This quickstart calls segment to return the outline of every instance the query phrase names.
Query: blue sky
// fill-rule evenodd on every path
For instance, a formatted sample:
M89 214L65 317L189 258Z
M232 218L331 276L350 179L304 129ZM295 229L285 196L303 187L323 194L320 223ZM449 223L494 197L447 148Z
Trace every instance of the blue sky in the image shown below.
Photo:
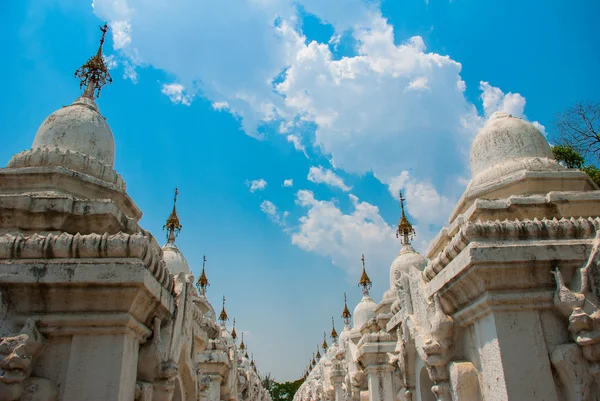
M329 332L332 314L340 330L343 293L347 292L351 310L361 297L357 282L362 252L374 282L373 297L378 301L389 286L388 269L400 246L394 235L400 209L392 194L402 188L408 200L408 211L417 229L416 246L424 252L469 180L468 150L474 134L493 111L503 110L528 119L551 137L553 115L580 100L598 100L600 86L596 71L600 61L594 18L600 10L596 1L582 0L575 7L564 1L539 1L413 0L364 1L360 0L251 0L191 1L94 0L94 4L72 0L41 0L0 3L1 43L6 56L0 66L0 74L4 78L0 116L0 160L6 164L12 155L30 147L39 124L54 110L73 101L81 93L72 73L96 51L100 24L107 20L112 28L104 50L111 63L114 83L104 89L98 104L113 130L117 147L116 168L127 181L128 192L145 213L140 223L164 243L162 227L171 209L173 188L180 187L179 213L184 227L177 241L197 275L205 253L208 259L209 295L218 308L220 297L226 294L229 315L237 317L238 331L244 331L259 368L281 381L299 377L325 331Z

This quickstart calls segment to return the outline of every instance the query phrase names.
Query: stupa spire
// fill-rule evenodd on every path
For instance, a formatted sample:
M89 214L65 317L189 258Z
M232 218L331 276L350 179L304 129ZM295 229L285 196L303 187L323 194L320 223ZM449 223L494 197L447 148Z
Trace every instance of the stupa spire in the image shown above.
M365 262L364 254L363 253L361 258L362 264L362 273L359 281L358 286L363 288L363 294L368 296L369 292L369 291L372 286L372 282L366 273Z
M319 345L317 345L317 347L316 360L319 361L321 357L320 348L319 350Z
M350 324L350 319L352 315L351 314L348 308L347 303L347 297L345 292L344 295L344 307L343 312L341 316L344 320L345 324L348 325Z
M239 345L240 350L245 350L246 347L244 341L244 334L242 331L241 342L240 347Z
M202 295L206 295L206 288L210 285L205 272L205 268L207 260L206 255L204 255L203 262L203 266L201 275L197 281L197 287L199 288L201 296Z
M222 310L219 316L219 321L221 321L221 324L224 328L227 320L228 320L228 316L225 309L225 303L226 299L224 295L223 297L223 303Z
M328 347L328 345L326 339L326 334L324 331L324 338L323 342L321 346L324 351L326 351Z
M233 322L233 328L231 334L231 335L235 342L236 338L237 340L237 335L235 327L236 321L234 317Z
M406 200L403 196L401 190L399 193L399 197L401 209L401 218L399 222L397 232L396 234L397 238L401 238L402 245L409 245L415 234L415 232L410 222L405 215L404 204Z
M179 194L178 188L175 188L174 195L174 203L172 211L168 218L166 223L162 228L167 230L168 243L174 243L176 237L182 229L182 226L179 219L177 214L176 207L177 198Z
M79 78L80 82L80 88L86 87L83 96L88 98L93 99L95 94L97 98L99 97L101 89L104 85L112 83L112 79L105 63L104 63L102 51L108 29L108 25L105 23L100 29L102 33L99 47L97 53L93 56L75 72L75 77Z
M335 329L335 324L333 316L332 317L332 326L331 337L333 342L335 343L336 339L337 339L338 335Z

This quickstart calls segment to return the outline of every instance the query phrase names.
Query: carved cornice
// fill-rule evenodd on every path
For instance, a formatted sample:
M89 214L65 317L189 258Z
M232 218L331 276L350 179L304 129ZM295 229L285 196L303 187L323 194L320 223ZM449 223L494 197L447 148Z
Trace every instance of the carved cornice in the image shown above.
M52 167L62 167L95 177L102 180L115 185L123 192L126 190L126 184L122 177L111 167L103 163L98 159L82 153L62 150L58 148L52 149L42 148L23 151L17 154L12 157L7 166L9 168L34 167L41 167L45 166Z
M160 248L151 238L140 233L130 234L120 232L114 235L104 234L73 235L66 233L56 235L52 234L44 235L34 234L30 236L6 234L0 236L0 259L77 259L110 258L136 258L142 260L147 269L152 273L163 287L172 293L174 285L173 278L169 273L162 258L162 252Z
M443 250L432 260L428 264L423 272L423 277L426 282L430 281L464 249L474 240L486 241L499 240L545 240L593 238L600 225L600 218L593 218L563 218L559 220L555 218L551 220L546 219L490 221L482 222L468 222L462 225Z

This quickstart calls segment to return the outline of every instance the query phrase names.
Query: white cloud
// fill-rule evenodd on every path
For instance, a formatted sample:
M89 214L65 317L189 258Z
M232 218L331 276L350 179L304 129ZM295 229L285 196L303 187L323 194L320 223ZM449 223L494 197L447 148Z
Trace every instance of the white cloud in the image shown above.
M118 66L118 63L114 55L110 54L112 55L103 55L103 60L106 66L110 71Z
M191 103L192 96L185 94L185 89L183 85L176 83L169 84L163 84L161 92L169 97L172 102L176 104L181 104L189 106Z
M522 95L510 92L506 94L499 88L491 86L488 82L480 81L481 98L486 118L489 118L494 112L499 111L505 112L519 118L523 117L526 100Z
M289 215L289 212L285 211L281 214L278 209L274 203L268 200L265 200L261 203L260 208L272 221L281 226L284 227L286 226L286 220Z
M229 104L227 102L223 101L221 102L213 102L212 105L213 109L218 111L225 110L229 108Z
M399 247L399 242L395 239L394 229L387 224L380 215L377 207L366 202L361 202L356 196L349 194L353 209L348 215L342 212L334 202L317 200L312 192L307 190L299 190L296 195L296 202L301 206L308 209L305 216L299 219L299 226L292 236L292 243L304 250L316 253L331 259L332 263L354 276L360 273L360 254L364 253L369 259L375 273L382 275L386 273L395 252Z
M526 103L525 97L518 93L510 93L505 94L500 88L491 86L488 82L480 81L481 98L483 103L485 117L488 118L496 111L500 111L508 113L516 117L527 119L527 117L524 112ZM532 124L541 131L544 136L548 136L543 125L537 121L533 121Z
M246 185L250 187L250 192L261 191L265 189L267 185L267 184L266 180L262 179L252 180L253 181L246 180Z
M298 0L233 0L229 3L176 0L167 8L163 3L138 0L92 0L97 17L108 20L112 28L114 46L120 58L129 63L126 75L136 80L135 67L148 65L171 74L181 87L171 87L170 99L187 105L198 93L207 98L216 110L226 110L239 118L242 129L250 136L260 137L259 128L266 123L279 127L276 131L307 156L306 147L312 147L327 157L335 168L351 174L373 173L382 183L389 185L406 171L411 171L405 190L410 195L409 183L417 199L427 199L431 207L442 205L435 210L412 210L420 225L445 221L446 204L457 198L455 191L457 179L469 175L468 156L471 141L485 120L465 97L466 84L461 76L461 64L447 56L427 51L426 44L420 36L409 37L397 44L393 28L381 14L378 3L360 0ZM485 118L498 109L524 117L525 98L517 93L506 93L482 81L480 86ZM336 28L330 43L308 42L301 32L297 4ZM342 35L351 35L356 44L356 54L336 60L330 49ZM341 179L335 185L346 191L350 189ZM544 132L541 124L533 123Z
M307 178L310 181L316 183L324 183L330 186L339 188L347 192L352 188L345 184L342 178L335 174L332 170L326 169L320 166L315 168L314 166L309 169L309 172Z
M292 187L293 185L293 179L286 179L285 181L284 179L283 186L286 187Z

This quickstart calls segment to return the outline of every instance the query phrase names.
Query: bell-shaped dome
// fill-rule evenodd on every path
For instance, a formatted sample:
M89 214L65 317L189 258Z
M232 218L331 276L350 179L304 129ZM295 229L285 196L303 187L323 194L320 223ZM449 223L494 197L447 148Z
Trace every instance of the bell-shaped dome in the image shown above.
M390 288L395 288L395 285L403 272L408 272L413 268L423 271L427 263L427 259L417 252L415 250L410 244L405 244L402 248L399 254L392 263L390 269Z
M498 178L503 175L509 174L518 170L531 167L537 170L554 170L563 168L554 159L550 146L540 131L530 123L524 120L503 112L495 112L484 126L478 133L471 147L470 160L473 181L478 184Z
M376 316L375 309L377 305L369 295L365 294L354 310L354 321L353 319L354 328L359 328L371 319Z
M98 108L92 97L82 96L72 104L55 111L44 121L38 130L32 146L33 150L46 148L51 150L57 148L63 151L78 152L96 159L109 167L114 168L115 146L112 132L105 119L100 113Z
M171 275L176 275L182 272L186 274L190 274L191 272L187 260L183 254L174 243L169 242L162 248L163 252L163 259Z

